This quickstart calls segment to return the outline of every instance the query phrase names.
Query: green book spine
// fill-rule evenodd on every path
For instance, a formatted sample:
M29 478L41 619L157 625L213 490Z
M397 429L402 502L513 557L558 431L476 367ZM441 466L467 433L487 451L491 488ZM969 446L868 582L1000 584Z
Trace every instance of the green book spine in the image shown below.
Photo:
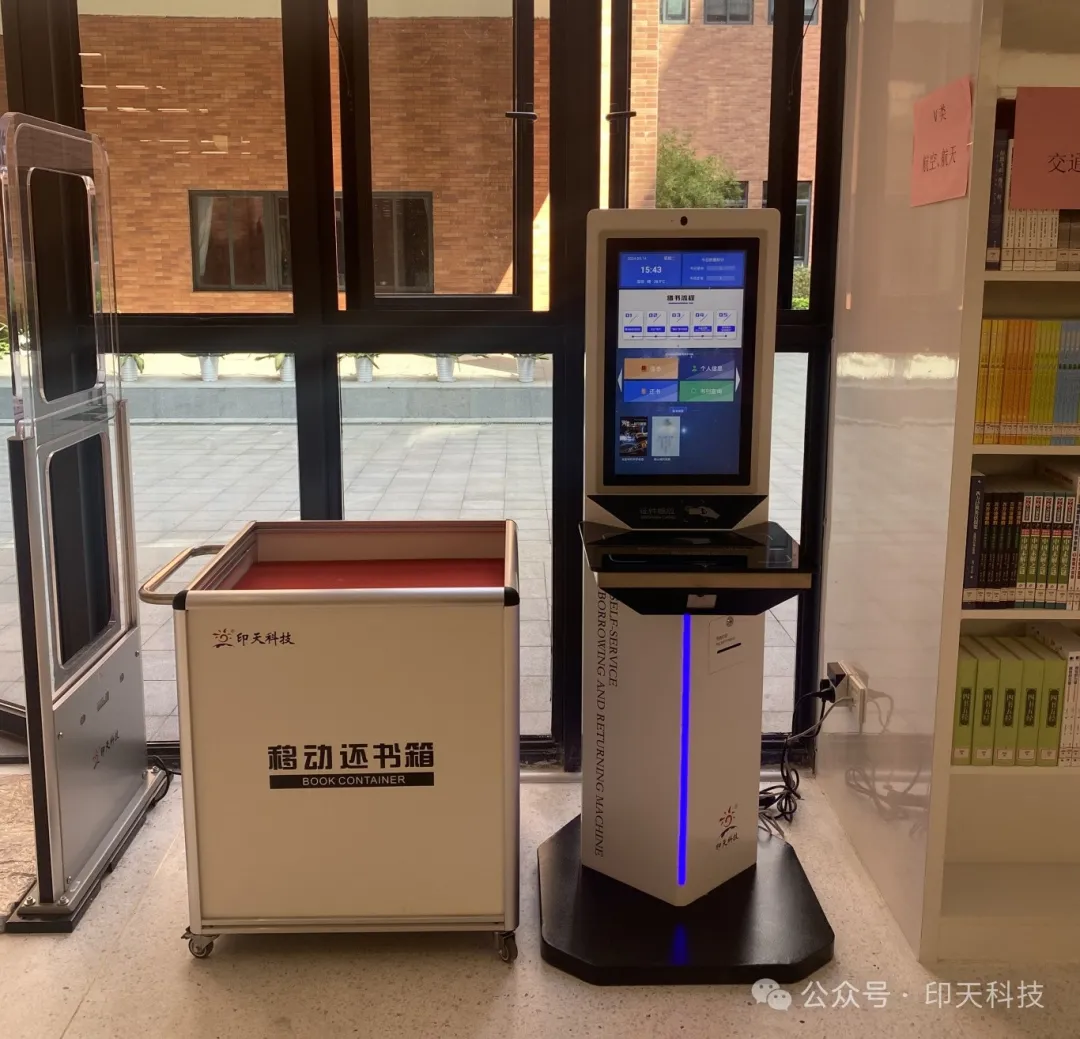
M1026 580L1024 592L1024 607L1033 608L1035 600L1038 555L1040 543L1044 498L1043 494L1037 493L1033 495L1032 519L1028 547L1028 556L1026 566Z
M959 653L956 698L954 709L954 727L951 762L954 765L967 765L971 764L973 720L973 708L977 670L977 659L969 652L961 646Z
M1024 646L1021 640L1008 637L1002 637L998 640L1020 659L1023 667L1017 716L1016 766L1031 767L1036 765L1037 757L1039 725L1041 711L1044 664L1042 657Z
M1056 605L1058 609L1063 610L1067 608L1072 568L1072 560L1077 499L1073 492L1065 500L1065 506L1060 559L1057 578L1057 596Z
M1019 658L995 639L981 640L985 647L998 658L1000 666L995 712L994 752L993 761L994 766L1014 766L1016 757L1018 713L1023 674L1023 663Z
M1045 650L1045 664L1043 694L1043 710L1038 741L1038 754L1037 765L1045 767L1057 767L1059 758L1060 733L1066 675L1066 661L1049 650Z
M1000 665L998 658L986 649L976 639L965 637L960 644L977 659L972 741L972 765L989 766L993 765L997 694Z
M1066 498L1065 494L1057 493L1054 498L1054 509L1051 524L1051 534L1047 578L1047 586L1045 604L1047 609L1057 609L1057 604L1059 573L1063 535L1064 517Z

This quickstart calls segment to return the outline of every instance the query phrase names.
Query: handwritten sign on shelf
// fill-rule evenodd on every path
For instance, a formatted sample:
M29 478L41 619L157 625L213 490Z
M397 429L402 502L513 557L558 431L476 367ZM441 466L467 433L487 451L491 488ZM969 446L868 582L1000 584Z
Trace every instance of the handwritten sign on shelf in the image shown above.
M967 194L970 162L970 137L972 110L970 77L963 77L947 84L917 100L914 106L913 154L911 176L911 206L920 206L961 197Z
M1080 209L1080 88L1064 87L1022 87L1017 89L1012 172L1009 205L1015 209Z

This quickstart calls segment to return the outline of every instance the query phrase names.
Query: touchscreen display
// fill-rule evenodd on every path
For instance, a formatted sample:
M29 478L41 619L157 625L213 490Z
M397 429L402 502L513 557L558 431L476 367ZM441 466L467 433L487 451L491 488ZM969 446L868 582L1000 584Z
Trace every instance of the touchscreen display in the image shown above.
M755 303L751 289L756 282L757 242L733 239L719 248L661 248L631 249L624 242L609 258L607 345L607 471L618 482L688 481L731 483L748 474L749 411L752 399L747 381L752 375Z

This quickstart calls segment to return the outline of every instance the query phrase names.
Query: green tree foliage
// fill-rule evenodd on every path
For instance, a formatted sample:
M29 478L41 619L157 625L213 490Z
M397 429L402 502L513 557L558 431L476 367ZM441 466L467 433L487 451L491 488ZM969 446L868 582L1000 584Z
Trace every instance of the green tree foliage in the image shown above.
M802 264L796 264L793 271L793 287L792 310L809 310L810 285L810 267Z
M718 208L743 205L742 187L732 171L720 157L713 155L698 156L690 134L671 131L661 134L658 140L656 188L656 208Z

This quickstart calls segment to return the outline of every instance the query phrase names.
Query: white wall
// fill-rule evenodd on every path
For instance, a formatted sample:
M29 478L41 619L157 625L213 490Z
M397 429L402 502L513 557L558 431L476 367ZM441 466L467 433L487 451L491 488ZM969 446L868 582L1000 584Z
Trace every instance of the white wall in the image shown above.
M927 798L937 695L947 527L952 479L956 379L964 301L969 202L966 198L912 210L909 204L913 101L923 93L976 70L982 0L851 0L838 280L823 648L825 661L848 660L864 672L874 696L861 733L854 713L838 708L820 740L819 769L825 789L848 834L911 945L920 948L925 881L927 812L915 808L897 817L857 788L869 786L882 799L888 785Z

